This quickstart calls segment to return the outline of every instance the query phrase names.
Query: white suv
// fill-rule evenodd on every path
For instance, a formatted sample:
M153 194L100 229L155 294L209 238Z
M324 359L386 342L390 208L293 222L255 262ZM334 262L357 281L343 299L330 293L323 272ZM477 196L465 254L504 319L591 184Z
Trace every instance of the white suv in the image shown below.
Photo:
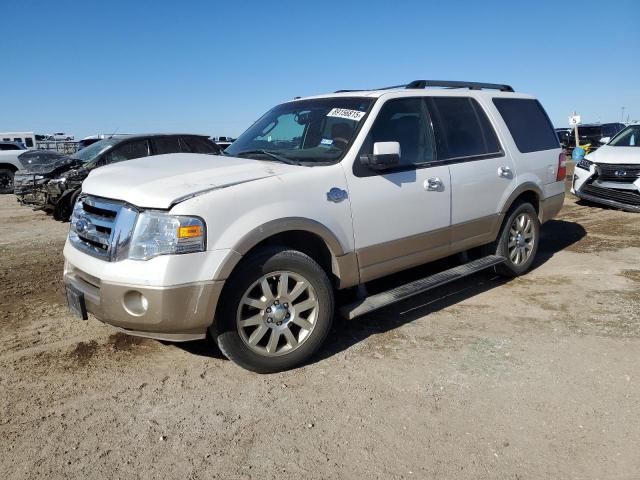
M82 186L83 193L76 204L65 249L65 281L70 308L85 319L88 312L127 333L174 341L203 339L209 330L224 354L239 365L258 372L271 372L293 367L306 361L322 344L333 322L335 290L352 288L353 302L341 308L348 319L488 267L510 276L522 274L532 265L538 246L540 225L560 211L564 197L565 162L553 127L539 102L532 96L513 92L510 86L461 82L414 81L405 86L363 91L344 91L286 102L266 113L219 156L177 153L125 162L93 170ZM377 278L471 249L468 263L387 291L367 296L365 284Z
M596 151L591 153L577 163L573 178L572 193L585 200L602 204L632 212L640 212L640 125L629 125L611 139L603 138L605 144Z

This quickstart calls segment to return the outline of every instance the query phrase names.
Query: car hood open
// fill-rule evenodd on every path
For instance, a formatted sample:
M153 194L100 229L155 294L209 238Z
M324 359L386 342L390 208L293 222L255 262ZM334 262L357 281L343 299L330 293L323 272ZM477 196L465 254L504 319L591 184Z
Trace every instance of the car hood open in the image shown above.
M85 193L106 198L125 201L137 207L166 209L188 198L214 190L224 188L283 174L301 167L266 161L214 155L177 153L141 158L94 169L83 183L81 190Z
M609 146L605 145L594 152L589 154L586 159L596 163L617 164L622 164L629 165L636 164L640 165L640 147Z

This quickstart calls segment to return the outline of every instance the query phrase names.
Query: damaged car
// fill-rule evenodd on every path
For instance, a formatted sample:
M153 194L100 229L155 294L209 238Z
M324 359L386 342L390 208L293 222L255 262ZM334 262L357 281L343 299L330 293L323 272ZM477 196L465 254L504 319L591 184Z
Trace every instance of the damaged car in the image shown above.
M595 152L588 155L576 164L573 180L572 193L582 199L627 211L640 212L640 125L630 125L609 140L608 138L602 139L606 143Z
M220 154L220 149L204 135L188 134L145 134L113 137L101 140L71 155L47 159L43 158L16 172L14 180L16 193L19 202L30 205L34 208L51 212L56 219L65 221L69 219L73 205L81 190L82 183L91 170L106 165L132 159L171 153L185 153Z

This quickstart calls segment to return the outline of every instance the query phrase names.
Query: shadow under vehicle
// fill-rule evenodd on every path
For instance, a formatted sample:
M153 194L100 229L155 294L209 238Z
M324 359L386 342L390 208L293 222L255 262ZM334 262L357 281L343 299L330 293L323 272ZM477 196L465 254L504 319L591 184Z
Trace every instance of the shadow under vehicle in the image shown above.
M52 213L57 220L67 221L70 217L73 205L81 190L82 183L92 170L105 165L137 158L173 153L197 153L214 155L220 153L220 149L205 136L193 134L141 134L112 137L101 140L69 156L45 157L35 160L31 164L16 172L14 177L15 193L19 202Z

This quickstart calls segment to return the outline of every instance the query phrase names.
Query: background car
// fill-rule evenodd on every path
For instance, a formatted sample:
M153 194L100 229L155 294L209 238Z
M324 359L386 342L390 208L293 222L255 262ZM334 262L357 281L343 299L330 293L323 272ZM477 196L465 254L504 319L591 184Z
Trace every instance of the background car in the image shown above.
M640 125L630 125L621 131L608 142L595 152L589 154L577 163L574 173L572 191L576 195L582 199L629 211L640 212Z
M23 153L24 153L26 149L24 145L19 142L11 141L0 141L0 194L8 194L14 192L14 180L15 172L23 167L17 158Z
M68 220L74 202L80 192L82 182L94 168L131 159L171 153L196 153L216 155L220 153L220 149L205 136L190 134L143 134L141 135L124 135L101 140L73 154L50 162L32 166L16 173L16 182L20 184L18 195L21 202L30 204L36 208L53 212L54 218L61 220Z
M7 141L0 141L0 151L9 151L22 150L26 150L26 148L21 142Z
M74 136L66 134L67 133L61 132L57 132L59 133L54 133L47 136L47 140L56 141L69 141L74 140Z
M578 126L579 144L584 145L590 144L590 151L594 151L601 146L600 140L606 137L612 137L625 128L624 124L616 122L611 123L597 124L583 124ZM570 148L575 147L575 133L573 129L569 133L568 144Z
M569 148L571 142L570 141L570 135L572 131L572 129L568 128L556 128L555 131L559 141L563 149L565 149Z

